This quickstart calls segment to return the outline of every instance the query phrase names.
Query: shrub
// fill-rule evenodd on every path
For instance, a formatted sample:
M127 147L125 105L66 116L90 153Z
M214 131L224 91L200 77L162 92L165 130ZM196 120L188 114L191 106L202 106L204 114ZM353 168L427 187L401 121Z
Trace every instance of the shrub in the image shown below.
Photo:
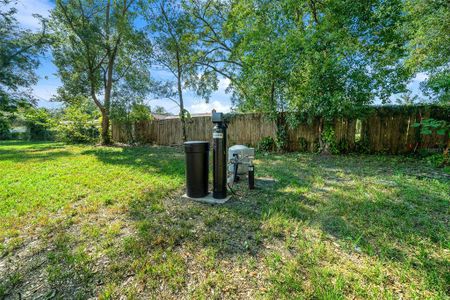
M367 154L370 153L370 150L368 142L360 139L360 140L355 141L355 152L363 154Z
M286 150L288 140L287 129L285 126L279 126L277 130L277 136L275 142L275 146L277 151L282 152Z
M343 138L344 139L340 139L336 146L337 153L344 154L348 153L350 149L350 147L347 139Z
M126 131L128 143L133 143L135 140L133 125L136 122L150 120L152 119L150 108L146 105L142 103L138 102L131 102L126 99L120 99L112 105L111 116L111 120L116 123L123 125Z
M419 123L412 124L414 128L420 128L420 133L423 135L430 135L434 133L438 135L445 136L447 140L447 144L443 146L442 159L439 166L445 166L449 163L450 133L450 123L444 120L438 120L431 118L428 119L424 119Z
M275 141L272 137L268 136L267 136L263 138L262 138L260 142L258 143L257 148L259 151L266 152L274 151L276 147L276 145Z
M58 139L65 142L74 143L93 143L98 140L99 134L99 129L98 127L100 123L98 119L95 118L95 115L90 114L85 111L85 107L76 105L72 105L65 109L62 117L59 123L58 128Z
M332 154L339 154L339 150L336 144L335 137L335 133L332 127L325 127L324 131L322 133L322 140L324 144Z
M436 153L425 157L424 160L430 165L434 167L438 167L445 166L446 162L445 157L440 153Z
M55 121L52 115L47 109L43 108L29 108L24 111L24 120L25 124L29 130L28 139L33 140L54 140Z
M0 116L0 140L9 139L10 137L10 121L7 119Z

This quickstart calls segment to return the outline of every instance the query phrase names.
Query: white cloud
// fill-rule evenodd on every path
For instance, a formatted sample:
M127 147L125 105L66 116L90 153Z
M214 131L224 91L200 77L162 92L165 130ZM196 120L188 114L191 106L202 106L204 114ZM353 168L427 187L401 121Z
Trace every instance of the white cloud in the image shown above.
M200 113L210 113L214 109L219 112L227 113L231 110L231 106L230 95L224 92L230 83L229 79L221 77L219 81L218 90L212 93L210 102L208 104L204 101L200 100L201 101L196 101L192 98L188 96L187 98L188 102L192 102L193 103L187 106L188 111L193 114Z
M17 10L16 18L22 27L33 30L38 30L41 28L41 24L39 20L32 15L34 14L38 14L44 17L48 17L50 12L49 11L53 8L53 4L47 0L19 0L16 6Z
M192 114L199 113L209 113L214 109L219 112L223 112L225 113L230 111L230 107L216 100L212 102L206 103L205 102L197 103L190 105L188 109Z
M225 91L228 86L230 85L231 81L227 78L220 78L218 86L218 90L220 91L222 91L220 90Z

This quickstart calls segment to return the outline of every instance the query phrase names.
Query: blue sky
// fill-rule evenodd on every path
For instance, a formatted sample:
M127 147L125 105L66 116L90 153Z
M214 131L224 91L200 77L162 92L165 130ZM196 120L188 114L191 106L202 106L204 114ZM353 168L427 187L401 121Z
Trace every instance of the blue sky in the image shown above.
M56 89L62 84L56 75L57 71L56 66L52 63L51 52L40 58L41 64L37 71L39 77L39 81L33 88L33 93L37 99L39 99L38 105L43 107L52 108L57 107L61 104L48 101L56 93ZM211 112L212 108L218 111L228 112L231 107L230 94L224 93L228 85L228 80L221 78L219 85L219 90L213 93L209 103L206 103L192 92L186 91L184 96L185 100L185 105L191 113L202 113ZM45 17L49 15L49 10L54 7L54 2L47 0L19 0L17 6L18 12L16 16L22 27L37 30L41 27L39 23L31 14L39 14ZM160 100L149 97L148 102L149 106L162 106L171 113L178 113L178 106L169 100ZM151 74L158 79L162 79L165 75L160 71L155 71Z
M40 79L33 89L33 93L39 100L38 106L51 108L60 106L60 104L48 101L56 93L56 89L62 84L56 75L57 70L52 61L50 52L41 58L41 64L37 71L37 73ZM195 96L192 92L185 91L185 107L192 113L205 113L209 112L213 109L224 112L228 112L231 108L230 94L224 93L229 83L227 79L221 78L219 85L219 90L213 93L209 103L205 103L205 101ZM45 17L49 15L49 10L54 7L54 2L49 0L19 0L17 7L18 11L17 18L21 25L25 28L35 30L39 30L39 23L31 14L39 14ZM169 100L160 100L149 98L148 103L151 107L158 106L163 106L168 112L177 113L178 107L174 103ZM419 89L420 82L427 78L423 74L418 74L411 82L408 87L416 94L422 95ZM158 79L162 78L166 75L160 71L154 71L153 76Z

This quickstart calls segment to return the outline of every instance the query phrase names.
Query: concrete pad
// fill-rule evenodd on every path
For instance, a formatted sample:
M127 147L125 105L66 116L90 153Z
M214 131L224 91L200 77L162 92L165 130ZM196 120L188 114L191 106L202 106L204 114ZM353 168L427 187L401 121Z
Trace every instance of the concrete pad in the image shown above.
M211 204L222 204L228 201L232 196L233 195L228 195L227 197L223 199L219 199L213 198L213 194L212 193L208 193L205 197L200 198L196 198L188 197L187 194L185 194L181 197L184 199L191 200L204 203Z

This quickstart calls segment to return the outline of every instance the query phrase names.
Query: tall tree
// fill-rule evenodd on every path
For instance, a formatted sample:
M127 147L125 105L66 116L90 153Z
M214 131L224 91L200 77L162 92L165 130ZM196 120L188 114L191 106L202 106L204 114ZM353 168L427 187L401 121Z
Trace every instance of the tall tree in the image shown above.
M205 53L209 59L207 63L214 66L218 73L230 78L239 107L244 110L256 110L260 111L281 110L288 106L292 109L310 110L322 114L328 109L339 111L369 103L377 97L385 100L394 92L402 91L407 74L402 67L401 60L405 54L405 40L402 25L404 21L403 1L390 1L372 0L367 3L355 3L351 1L323 0L290 0L274 1L256 0L222 1L210 0L206 1L191 0L192 15L199 23L200 39L208 49Z
M212 91L218 88L218 80L214 71L205 67L201 62L202 57L198 54L200 50L199 49L197 29L190 16L187 7L188 3L182 1L162 0L143 5L142 11L147 24L148 36L153 46L152 58L154 66L169 73L171 79L156 82L153 92L158 97L170 100L178 105L180 118L182 125L182 137L184 141L187 139L186 126L186 118L190 115L186 109L184 99L184 90L192 90L207 101L208 101Z
M147 74L142 66L146 64L146 59L141 55L147 48L145 43L137 44L141 41L146 41L133 25L136 16L135 9L135 0L123 0L119 1L105 0L100 1L80 0L57 0L55 8L52 12L52 28L55 38L53 45L54 62L58 68L58 73L63 83L63 87L59 89L60 99L66 99L65 94L74 95L80 94L89 96L98 108L102 117L101 139L103 144L110 144L110 116L113 94L114 90L120 82L127 84L136 79L133 73L136 69L141 71L142 76Z
M321 129L326 119L354 111L371 103L377 98L387 101L391 94L403 91L408 74L402 64L402 59L405 55L405 35L402 27L404 20L403 1L398 0L392 1L371 0L365 3L343 0L287 0L277 1L255 0L229 1L225 14L213 8L215 1L208 1L198 9L201 13L192 13L204 24L205 40L210 41L211 49L221 61L216 65L234 73L230 77L240 86L235 91L238 107L243 110L255 110L275 113L281 110L288 109L292 111L306 112L312 117L321 116ZM216 24L211 21L219 20ZM192 0L196 3L204 2Z
M203 0L187 0L185 6L188 12L191 17L191 21L195 24L197 40L199 46L197 54L199 58L199 63L207 69L213 71L220 76L229 80L230 84L229 88L233 91L233 99L247 96L246 87L242 82L238 75L246 63L242 59L242 47L238 47L241 37L238 33L230 20L230 14L232 10L232 4L239 1Z

